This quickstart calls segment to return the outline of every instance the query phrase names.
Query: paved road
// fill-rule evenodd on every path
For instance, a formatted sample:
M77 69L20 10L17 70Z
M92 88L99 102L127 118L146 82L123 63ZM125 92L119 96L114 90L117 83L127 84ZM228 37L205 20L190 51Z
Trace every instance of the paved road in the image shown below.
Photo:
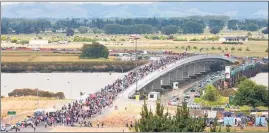
M181 103L184 99L184 93L185 95L184 91L185 92L188 94L190 94L190 98L188 104L194 104L194 98L195 98L194 96L195 92L190 92L190 90L188 90L189 88L199 81L207 76L208 75L201 75L203 76L196 78L198 79L192 79L191 81L185 82L185 83L181 85L180 89L174 90L167 93L163 95L161 99L162 99L162 101L163 105L167 105L169 100L172 96L179 96L180 100Z

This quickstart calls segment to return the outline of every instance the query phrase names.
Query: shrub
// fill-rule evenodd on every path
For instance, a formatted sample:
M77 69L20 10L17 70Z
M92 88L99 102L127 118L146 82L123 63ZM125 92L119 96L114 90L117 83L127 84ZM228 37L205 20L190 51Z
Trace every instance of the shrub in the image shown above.
M6 41L7 39L7 37L2 35L1 36L1 41Z
M191 48L192 47L188 45L187 48L188 49L190 50Z
M241 51L242 51L242 48L241 47L236 50Z
M236 49L233 47L230 49L233 51Z
M57 98L61 99L65 99L65 96L63 92L59 92L55 93L47 91L40 90L34 89L29 89L26 88L22 89L16 89L9 93L8 94L9 97L13 96L15 97L19 96L17 97L24 96L37 96L37 92L38 92L38 96L41 97Z
M192 48L195 50L198 48L195 46Z
M181 49L185 49L185 47L183 46L181 46Z
M17 43L18 41L19 40L15 37L12 37L11 39L11 43Z
M246 51L250 51L250 49L248 47L244 50Z
M38 39L42 39L41 35L40 37L39 35Z
M227 46L226 48L225 46L225 50L228 50Z
M93 39L85 37L83 37L75 36L73 40L75 42L92 42L93 40Z
M222 49L219 45L218 50L222 50Z
M212 45L211 50L215 50L215 47L213 46Z
M81 53L80 57L85 58L108 58L109 52L107 47L97 42L93 42L92 44L84 44L82 49L82 53Z
M268 48L264 51L267 52L268 52Z
M25 44L29 44L29 40L21 40L16 43L18 43L24 45Z
M125 41L125 39L121 39L120 41Z
M176 49L178 49L178 46L175 46Z
M243 42L222 42L222 44L243 44Z
M172 41L187 41L187 39L185 38L176 38Z
M216 101L218 97L216 96L218 96L218 92L216 88L212 85L207 85L206 87L205 96L204 94L203 99L210 101Z
M195 38L191 39L189 40L191 41L201 41L199 39Z

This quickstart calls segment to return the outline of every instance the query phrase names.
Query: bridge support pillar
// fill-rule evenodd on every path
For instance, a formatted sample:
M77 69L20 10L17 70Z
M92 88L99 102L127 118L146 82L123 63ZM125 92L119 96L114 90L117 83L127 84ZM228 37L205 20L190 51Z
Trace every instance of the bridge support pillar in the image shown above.
M162 84L162 80L159 78L154 81L153 82L152 87L152 91L161 90L162 89L161 84Z
M186 66L184 66L183 69L183 79L188 79L189 77L188 67Z

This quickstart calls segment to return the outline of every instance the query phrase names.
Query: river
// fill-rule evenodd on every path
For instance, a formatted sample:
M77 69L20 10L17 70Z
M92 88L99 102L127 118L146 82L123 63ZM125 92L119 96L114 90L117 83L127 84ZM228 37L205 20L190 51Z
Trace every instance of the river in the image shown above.
M268 73L258 73L255 77L249 78L254 81L258 84L263 85L268 87Z
M109 84L113 83L117 79L122 77L125 73L112 73L111 75L108 73L1 73L1 95L7 96L9 92L13 91L14 89L29 88L36 88L47 91L56 92L64 92L66 98L78 98L80 92L90 93L95 92L99 90ZM264 85L268 87L268 73L260 73L255 76L256 77L250 78L254 81L259 84Z
M113 83L116 79L120 78L125 74L123 73L110 73L97 73L2 73L1 76L1 95L8 96L8 93L14 90L14 89L29 88L37 88L41 90L53 92L64 92L66 98L70 98L74 99L79 97L80 91L82 92L89 93L95 92L99 90L109 84Z

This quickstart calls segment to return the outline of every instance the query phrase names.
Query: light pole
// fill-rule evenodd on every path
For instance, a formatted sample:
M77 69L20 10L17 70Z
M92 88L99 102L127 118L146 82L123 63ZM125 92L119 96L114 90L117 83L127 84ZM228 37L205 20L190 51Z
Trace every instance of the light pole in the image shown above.
M137 87L138 80L137 82L138 78L137 67L138 63L137 65L138 60L137 53L137 40L141 38L140 37L139 35L131 35L132 36L130 37L136 41L135 46L135 53L136 67L135 71L136 75L136 91L137 93L137 89L138 85Z

